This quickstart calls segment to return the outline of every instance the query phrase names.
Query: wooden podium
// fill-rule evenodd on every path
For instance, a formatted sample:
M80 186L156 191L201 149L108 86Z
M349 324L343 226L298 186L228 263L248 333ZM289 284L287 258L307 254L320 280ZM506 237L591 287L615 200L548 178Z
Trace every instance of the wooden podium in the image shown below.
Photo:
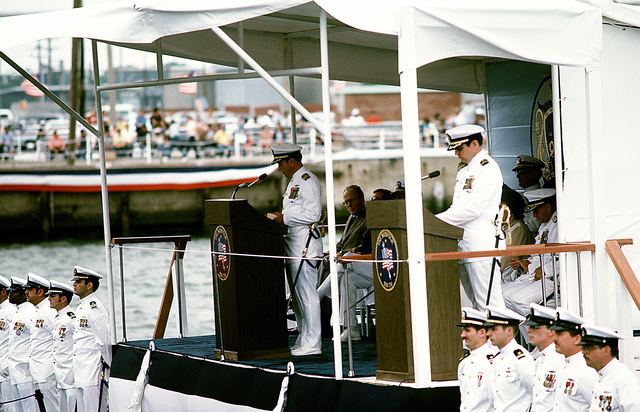
M376 331L378 366L376 377L381 380L401 381L414 379L414 372L408 268L407 263L385 264L377 263L373 271L376 309ZM458 324L460 320L460 294L458 260L427 262L426 269L427 293L432 381L457 380L457 365L462 353L462 344ZM407 249L405 200L400 200L366 202L367 224L371 231L374 260L384 256L391 259L407 259ZM442 221L425 209L424 216L425 252L457 252L457 240L462 238L463 230Z
M226 358L237 360L247 360L261 358L288 357L290 353L287 336L284 261L280 259L221 255L214 252L240 253L258 255L284 256L283 234L287 232L286 226L268 219L257 211L245 200L214 199L205 201L205 222L210 225L214 294L216 337L216 345L215 356L220 357L222 348Z

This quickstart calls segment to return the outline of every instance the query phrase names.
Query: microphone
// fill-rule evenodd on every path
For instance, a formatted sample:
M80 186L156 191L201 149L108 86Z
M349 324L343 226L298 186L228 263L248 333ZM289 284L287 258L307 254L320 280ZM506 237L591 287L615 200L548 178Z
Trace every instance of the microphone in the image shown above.
M246 188L250 187L263 180L267 178L268 174L264 173L261 175L255 180L249 183L245 182L237 186L233 193L231 198L234 199L237 192L240 188Z
M247 187L248 188L261 181L267 178L268 174L264 173L257 178L257 179L252 182L247 184L245 183L243 187Z
M435 170L437 171L434 171L425 176L422 177L421 180L425 180L437 177L440 175L440 171L439 170Z

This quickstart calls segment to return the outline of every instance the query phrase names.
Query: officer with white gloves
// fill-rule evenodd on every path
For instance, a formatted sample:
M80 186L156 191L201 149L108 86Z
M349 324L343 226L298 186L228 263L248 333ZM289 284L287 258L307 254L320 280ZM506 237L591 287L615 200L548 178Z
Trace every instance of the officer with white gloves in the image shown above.
M17 400L11 405L18 411L35 412L37 407L35 396L35 388L30 371L29 354L31 331L30 325L35 314L35 306L27 300L26 290L27 282L25 278L11 277L11 283L9 299L16 307L12 319L9 336L8 366L11 382L11 399L6 400Z
M278 168L284 176L290 179L283 197L283 213L275 212L271 214L276 222L283 223L288 226L288 233L284 236L285 252L288 256L301 258L306 247L306 258L321 257L323 253L322 240L318 229L309 227L322 219L321 187L318 178L302 164L301 146L289 144L272 145L273 164L278 164ZM291 290L293 307L296 318L299 335L291 351L292 357L322 354L320 299L316 290L317 276L317 264L310 260L291 259L286 266Z
M461 360L458 366L458 379L461 396L460 412L471 411L479 412L493 410L493 397L489 380L491 363L497 351L487 340L486 317L484 313L470 307L462 307L461 321L457 326L462 327L461 336L465 346L469 351Z
M108 316L107 310L97 297L95 293L103 276L95 271L78 266L74 266L73 281L74 293L79 296L80 302L76 310L73 353L74 384L77 388L77 404L78 412L85 412L106 411L108 393L106 383L108 376L108 369L111 364L111 343Z
M11 319L16 310L14 305L9 302L9 289L11 285L10 281L4 277L0 275L0 400L5 401L11 399L11 384L9 376L8 362L9 330L10 332Z
M581 340L580 344L586 363L597 371L599 379L593 390L589 412L598 412L602 411L613 412L640 411L640 382L636 374L618 360L618 341L623 337L610 329L593 325L583 324L581 330Z
M51 285L47 294L50 305L56 312L53 330L53 366L59 391L60 412L74 412L76 407L77 391L74 383L73 362L73 344L76 316L69 306L74 294L73 287L64 283L52 280Z
M464 125L448 130L449 145L448 150L454 150L461 161L457 175L451 208L435 216L448 223L464 229L463 239L458 242L459 251L491 250L496 247L496 233L494 222L498 213L501 199L503 181L499 165L482 149L484 128L476 125ZM483 310L486 304L493 258L460 259L460 278L466 294L475 309ZM500 278L493 282L489 304L504 307Z
M59 410L58 390L53 366L53 327L56 314L55 310L51 308L49 302L46 298L46 294L49 289L50 283L46 278L30 272L27 277L26 293L28 301L35 306L35 312L31 324L31 335L29 347L29 367L34 384L42 393L46 410L54 412Z
M487 317L488 336L494 346L498 347L499 351L495 356L492 363L492 375L491 379L494 402L493 407L496 412L528 412L532 402L532 390L535 379L535 363L529 352L516 342L514 338L520 325L526 318L506 308L491 306L487 306L485 313Z
M527 259L512 258L512 268L524 271L524 274L514 281L503 286L504 301L507 307L523 315L528 314L530 302L540 303L554 293L554 262L556 266L555 273L557 274L559 270L557 258L550 254L532 256ZM556 201L556 193L554 189L538 189L524 193L527 201L527 209L533 211L533 216L541 222L535 240L536 244L559 243L557 222ZM544 281L546 296L543 297L541 281Z

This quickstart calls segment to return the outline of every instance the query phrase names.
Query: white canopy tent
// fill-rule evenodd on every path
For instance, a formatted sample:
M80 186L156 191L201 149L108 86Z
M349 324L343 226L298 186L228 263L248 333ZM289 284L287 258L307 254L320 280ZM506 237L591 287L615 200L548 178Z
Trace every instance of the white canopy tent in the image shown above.
M222 2L165 0L136 2L124 1L80 9L14 17L0 19L0 49L9 63L10 49L41 38L76 37L156 53L159 78L144 85L162 85L185 81L162 79L162 56L167 55L238 67L237 77L257 77L256 72L269 81L270 75L321 77L326 124L310 119L326 140L327 201L330 245L336 244L328 99L329 79L394 85L401 84L407 201L408 237L414 348L422 348L414 354L417 386L431 386L423 252L421 175L418 142L417 87L483 94L487 85L485 67L488 62L509 59L554 65L554 90L561 91L557 73L582 74L583 81L571 89L571 97L576 96L576 116L560 122L558 104L565 94L553 96L557 146L565 145L565 182L558 178L558 187L565 187L559 196L564 240L591 240L598 248L595 261L597 273L607 273L607 281L613 278L603 250L603 241L612 237L634 237L640 222L637 194L627 197L613 213L597 194L612 187L605 184L604 177L590 172L610 166L620 167L619 158L608 157L603 142L599 71L602 49L608 57L606 40L622 29L602 25L603 17L635 25L637 15L632 8L601 1L544 0L524 4L503 0L489 0L478 4L467 0L412 2L318 0L314 1L272 1L244 0L227 7ZM103 187L107 266L111 272L106 181L106 171L102 155ZM617 136L634 147L638 144L625 122ZM339 342L336 338L336 378L342 378ZM97 92L134 85L97 85ZM332 263L332 288L337 295L336 265ZM590 104L580 112L579 89ZM567 212L577 204L590 206L582 213ZM608 231L607 208L618 230ZM296 109L306 115L304 108L280 90ZM212 75L195 81L223 79L228 77ZM568 114L570 102L563 101L563 115ZM97 54L94 50L94 72L98 75ZM624 228L620 223L629 217L632 223ZM580 219L588 223L591 229L585 232ZM333 300L336 314L338 298Z

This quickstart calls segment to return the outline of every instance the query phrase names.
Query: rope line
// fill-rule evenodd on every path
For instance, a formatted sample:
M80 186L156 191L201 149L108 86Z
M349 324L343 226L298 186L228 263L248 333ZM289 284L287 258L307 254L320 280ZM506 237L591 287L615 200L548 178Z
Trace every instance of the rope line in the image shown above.
M222 255L227 256L260 258L275 259L283 259L297 261L303 260L308 261L321 261L325 258L322 256L316 257L287 256L252 254L247 253L225 252L215 252L189 249L189 253L197 253L213 255ZM112 245L112 247L126 249L134 249L139 250L154 251L186 253L186 249L172 249L148 247L117 245ZM394 263L405 263L409 260L396 260L386 259L382 260L368 259L360 259L354 260L345 261L344 263L362 262L371 263L393 262Z

